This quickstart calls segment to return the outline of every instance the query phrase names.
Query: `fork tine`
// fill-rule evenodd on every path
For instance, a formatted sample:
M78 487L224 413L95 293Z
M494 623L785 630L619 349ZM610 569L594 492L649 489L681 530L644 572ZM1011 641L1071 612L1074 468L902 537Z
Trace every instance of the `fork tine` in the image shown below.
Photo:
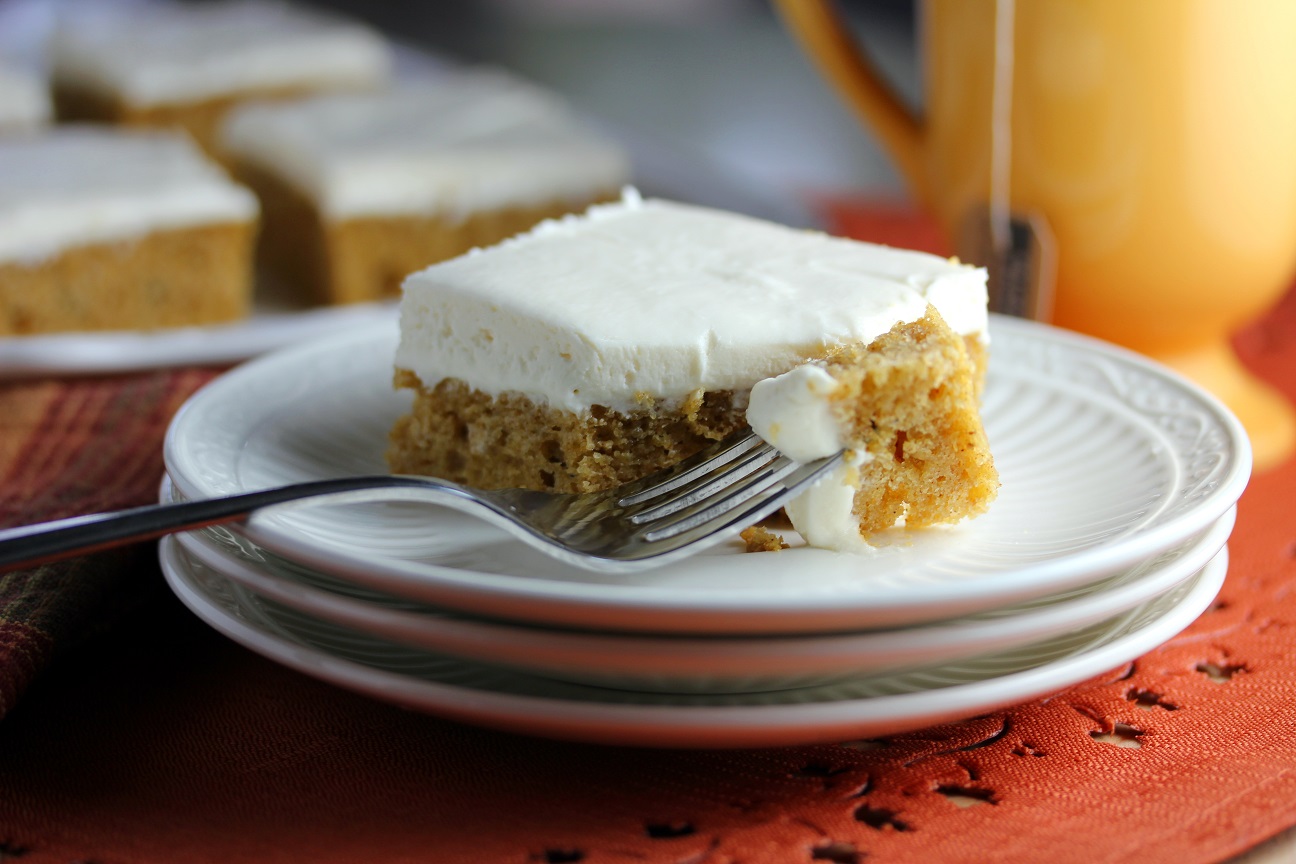
M563 496L561 530L556 533L564 542L581 547L588 539L602 537L606 533L607 517L612 517L623 523L627 531L635 525L657 521L662 517L691 508L690 513L742 492L728 493L730 488L753 477L766 478L771 467L778 470L791 463L770 445L760 441L758 446L743 451L743 447L726 448L720 460L713 458L689 469L686 485L671 481L664 502L660 496L650 497L638 508L620 506L624 498L617 500L596 494L587 496Z
M652 525L640 523L645 530L644 539L650 543L663 540L719 517L754 497L774 487L783 476L795 468L796 464L785 458L781 458L764 467L760 472L721 494L702 499L692 506L668 514L668 518L655 521Z
M740 528L760 520L843 461L844 451L814 462L796 464L746 430L696 456L691 464L663 479L660 474L632 487L600 493L558 495L524 490L500 490L489 493L471 489L445 502L453 506L468 500L483 506L490 519L520 539L563 561L591 570L628 573L668 563L720 542ZM636 509L658 516L636 524L630 520ZM704 487L705 494L693 495L678 507L672 504L681 496ZM644 508L620 506L625 500L648 502ZM664 505L655 498L674 493L672 500ZM778 455L770 462L766 448Z
M760 446L768 446L749 428L745 428L715 444L663 471L650 476L629 486L643 486L620 498L617 504L626 507L672 491Z
M750 523L770 514L789 499L840 463L843 453L810 463L797 463L782 457L730 494L702 501L693 508L673 514L674 518L645 532L642 539L648 544L656 544L678 538L672 547L689 543L695 534L705 535L720 531L739 523Z
M693 478L691 482L647 501L639 508L628 508L627 513L631 522L638 524L655 520L721 494L727 489L778 461L781 455L770 445L766 444L748 451L740 457Z

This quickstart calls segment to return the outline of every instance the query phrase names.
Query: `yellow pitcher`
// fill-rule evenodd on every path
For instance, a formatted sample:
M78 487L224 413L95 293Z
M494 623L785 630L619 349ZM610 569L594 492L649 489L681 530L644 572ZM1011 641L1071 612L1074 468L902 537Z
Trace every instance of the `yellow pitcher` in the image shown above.
M1229 334L1277 300L1296 273L1296 3L1291 0L925 0L920 7L924 113L915 114L898 98L860 51L830 0L776 0L786 25L857 114L872 128L921 203L937 217L950 238L958 237L970 213L1001 209L1042 217L1055 244L1052 321L1150 354L1211 389L1239 416L1252 439L1257 467L1271 466L1289 454L1296 439L1296 421L1289 403L1243 369L1230 349Z

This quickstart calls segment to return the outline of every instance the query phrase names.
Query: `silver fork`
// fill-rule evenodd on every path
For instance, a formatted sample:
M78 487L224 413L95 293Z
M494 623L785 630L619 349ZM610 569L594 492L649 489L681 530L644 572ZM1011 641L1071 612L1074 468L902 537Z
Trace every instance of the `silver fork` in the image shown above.
M516 489L485 491L430 477L402 475L361 476L307 482L220 498L188 501L77 517L0 531L0 573L183 531L245 520L261 508L292 503L415 500L447 506L482 517L552 557L589 570L626 573L665 564L715 544L770 514L841 462L842 454L804 464L788 459L749 430L741 431L670 468L615 489L597 493L559 494Z

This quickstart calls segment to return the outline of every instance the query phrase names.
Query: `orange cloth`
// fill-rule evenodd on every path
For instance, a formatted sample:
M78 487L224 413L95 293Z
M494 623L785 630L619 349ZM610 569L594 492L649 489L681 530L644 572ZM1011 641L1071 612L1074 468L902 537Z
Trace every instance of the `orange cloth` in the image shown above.
M73 862L590 862L1050 862L1214 862L1243 850L1296 823L1296 473L1295 461L1254 479L1241 502L1229 577L1218 603L1184 634L1135 662L1057 695L999 713L876 741L758 751L657 751L557 743L468 727L368 700L276 666L209 631L170 597L148 556L122 556L108 569L143 592L143 600L45 670L0 724L0 860L37 864ZM36 481L64 477L63 494L121 504L94 484L115 482L101 473L72 493L72 481L123 429L155 448L164 418L160 399L148 430L130 424L126 381L176 391L177 378L155 375L105 381L46 382L0 387L0 453L26 453L0 484L0 495L52 511ZM1245 361L1290 396L1296 398L1296 295L1238 339ZM921 246L925 224L899 212L882 221L863 211L842 226L881 225L889 242ZM150 492L159 463L155 458L120 469L131 494Z

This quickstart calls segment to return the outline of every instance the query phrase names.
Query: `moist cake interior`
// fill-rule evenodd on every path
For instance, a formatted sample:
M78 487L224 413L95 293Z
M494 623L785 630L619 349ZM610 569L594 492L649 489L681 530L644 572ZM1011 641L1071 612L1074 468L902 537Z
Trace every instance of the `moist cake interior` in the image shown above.
M747 393L698 391L676 406L644 395L641 407L627 413L596 405L585 415L540 405L519 392L490 396L451 378L427 385L409 370L398 370L394 383L415 392L413 408L392 429L388 459L392 472L437 476L480 488L524 488L560 492L587 492L610 488L672 465L746 425ZM851 446L872 456L859 469L854 511L864 534L885 530L902 517L908 528L947 523L982 513L995 496L999 483L978 411L978 392L983 373L984 350L950 330L933 309L919 321L899 324L871 344L840 347L819 359L842 387L833 398Z

